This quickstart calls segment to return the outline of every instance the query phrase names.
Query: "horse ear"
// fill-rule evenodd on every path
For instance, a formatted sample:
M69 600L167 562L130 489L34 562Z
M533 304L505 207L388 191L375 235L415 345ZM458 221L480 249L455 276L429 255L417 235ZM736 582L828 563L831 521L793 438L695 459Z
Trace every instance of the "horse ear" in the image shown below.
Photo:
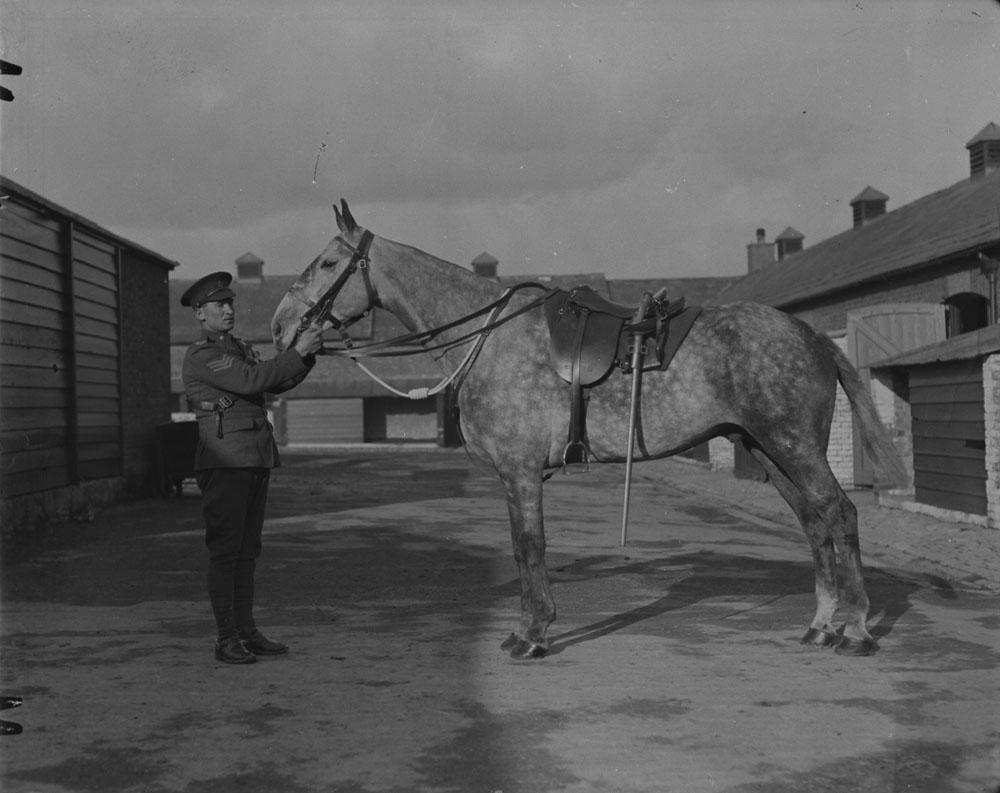
M347 203L342 197L341 199L341 211L337 211L338 224L343 232L347 233L353 231L358 227L354 219Z
M335 215L336 222L338 227L342 232L346 232L345 223L339 209L334 203L333 208Z

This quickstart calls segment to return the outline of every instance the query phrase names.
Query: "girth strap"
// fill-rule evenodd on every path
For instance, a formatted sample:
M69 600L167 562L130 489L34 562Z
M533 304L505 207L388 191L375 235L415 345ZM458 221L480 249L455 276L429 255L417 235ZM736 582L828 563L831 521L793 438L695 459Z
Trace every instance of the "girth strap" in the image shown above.
M571 361L571 403L568 441L563 453L563 466L566 473L570 472L569 466L583 465L583 473L589 471L590 451L583 437L585 421L584 393L581 378L582 369L580 352L590 311L582 308L582 315L576 329L573 346L573 355Z

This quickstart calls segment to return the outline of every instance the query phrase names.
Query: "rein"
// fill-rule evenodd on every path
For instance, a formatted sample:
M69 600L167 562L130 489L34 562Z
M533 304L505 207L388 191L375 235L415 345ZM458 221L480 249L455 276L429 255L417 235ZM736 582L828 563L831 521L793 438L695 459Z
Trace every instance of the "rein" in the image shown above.
M535 308L548 300L558 291L536 282L522 282L510 287L495 301L443 325L425 331L409 333L389 339L356 346L352 344L341 347L324 346L320 354L354 357L389 357L415 354L443 349L448 350L474 338L485 334L522 314ZM484 326L449 342L428 347L423 344L445 331L462 325L490 312L494 312ZM494 320L495 315L508 304L514 293L527 288L540 288L545 292L524 306L498 320Z
M375 235L365 229L357 249L341 237L336 239L352 251L351 260L334 283L315 301L293 284L288 293L309 307L302 316L293 341L309 326L327 322L342 335L343 347L323 346L317 354L349 357L370 377L393 393L413 399L420 399L439 393L461 375L463 380L491 331L544 303L559 291L535 282L523 282L510 287L495 301L455 320L426 331L410 333L390 339L357 346L345 330L369 314L373 308L383 306L371 281L369 252ZM449 351L473 339L477 339L455 371L434 387L413 389L406 393L395 389L359 362L358 357L389 357L431 352L438 350ZM343 320L332 314L333 303L351 276L359 271L363 274L369 305L361 314ZM488 314L484 325L453 340L427 347L424 343L435 338L443 332ZM516 292L527 288L543 289L543 294L503 318L496 319Z
M439 327L357 347L334 348L325 346L319 354L349 356L361 370L385 388L399 396L404 396L413 400L422 399L439 393L458 378L461 384L491 331L544 303L558 291L533 282L524 282L508 288L498 300L471 313ZM358 357L390 357L432 352L438 350L448 351L474 339L476 343L471 347L457 368L435 386L412 389L408 392L402 392L387 383L359 361ZM483 326L449 342L428 347L422 344L446 330L463 324L486 314L490 313ZM517 310L498 320L498 315L508 304L515 293L523 288L542 288L545 292Z

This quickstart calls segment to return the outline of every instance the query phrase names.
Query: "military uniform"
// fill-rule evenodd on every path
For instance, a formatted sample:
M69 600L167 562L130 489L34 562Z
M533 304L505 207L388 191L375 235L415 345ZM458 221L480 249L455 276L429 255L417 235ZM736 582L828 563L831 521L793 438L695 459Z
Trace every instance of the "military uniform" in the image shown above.
M251 346L227 333L204 330L203 337L188 348L182 367L182 376L190 407L198 418L199 434L194 467L202 493L206 544L209 554L208 591L218 630L217 658L232 663L248 663L255 657L236 648L236 660L225 648L240 639L257 654L276 654L288 651L285 645L265 639L256 628L253 612L255 562L261 551L262 530L271 468L281 464L265 405L265 393L281 393L302 382L316 361L312 355L304 358L293 347L264 362ZM196 283L182 298L182 303L197 308L207 302L222 302L232 298L228 273L217 273Z
M206 331L202 339L189 346L182 368L182 376L190 407L194 410L199 424L199 438L195 461L195 471L218 468L278 467L280 461L265 407L265 393L279 394L300 383L310 371L314 358L306 361L293 349L286 350L270 361L261 361L251 346L228 334Z

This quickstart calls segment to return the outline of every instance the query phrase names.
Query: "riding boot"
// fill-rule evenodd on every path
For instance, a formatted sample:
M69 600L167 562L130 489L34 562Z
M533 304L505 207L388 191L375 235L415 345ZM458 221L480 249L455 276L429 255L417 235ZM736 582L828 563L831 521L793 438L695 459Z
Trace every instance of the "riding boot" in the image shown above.
M231 565L210 563L209 570L209 595L217 626L218 639L215 645L215 659L228 664L250 664L257 659L240 641L234 611L234 591L231 570Z
M233 613L236 628L241 638L254 634L257 630L253 614L254 605L255 571L255 559L239 559L235 567L234 581L234 592Z
M281 642L273 641L264 636L256 626L253 614L255 560L251 559L243 559L237 563L235 579L235 598L234 613L239 637L243 645L248 651L257 655L280 655L288 652L288 645Z
M209 564L208 577L208 593L214 617L216 622L218 639L222 642L238 635L234 606L234 585L232 564L227 562L211 560Z

